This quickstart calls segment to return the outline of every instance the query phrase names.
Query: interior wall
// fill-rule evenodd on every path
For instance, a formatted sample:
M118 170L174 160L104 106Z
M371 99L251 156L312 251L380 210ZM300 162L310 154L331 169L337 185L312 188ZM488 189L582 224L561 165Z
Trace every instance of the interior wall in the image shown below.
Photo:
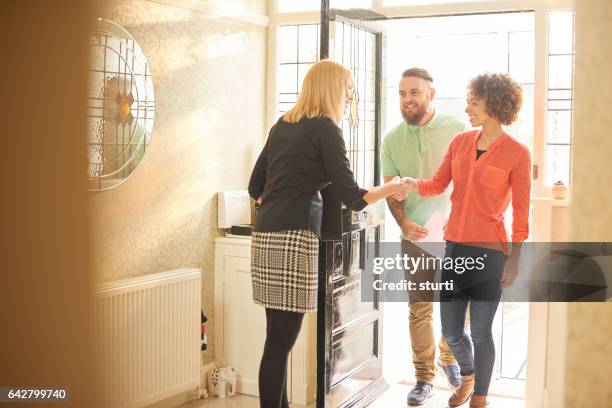
M612 167L609 162L612 149L612 138L610 134L610 110L612 98L612 78L609 67L612 63L612 48L607 44L612 37L612 3L608 0L580 0L575 2L576 18L576 55L574 133L572 188L572 241L612 241L612 190L608 187L612 179ZM568 326L565 390L565 406L571 408L609 406L612 396L609 368L612 357L612 326L610 322L612 311L612 303L573 303L568 305Z
M0 50L3 60L0 66L0 88L3 97L0 112L3 157L0 163L2 194L0 205L1 244L0 249L0 387L53 388L61 387L68 390L69 399L56 406L73 407L98 406L95 388L89 290L86 155L86 128L87 16L90 10L87 2L80 0L62 0L39 2L16 0L5 0L0 3ZM0 403L4 406L42 406L50 403L32 403Z
M242 10L246 12L261 15L268 15L268 0L223 0L223 7L232 10ZM218 3L214 1L206 0L204 1L211 4Z
M213 240L218 237L216 193L223 190L246 189L252 166L265 139L265 63L266 27L146 0L114 0L100 5L95 15L120 23L140 45L149 63L153 79L156 109L152 142L142 162L125 182L110 191L91 193L92 223L92 266L97 283L165 271L183 267L200 267L203 274L202 303L207 318L209 350L204 355L204 362L214 360L214 312L213 308L214 266ZM253 1L233 2L249 11Z

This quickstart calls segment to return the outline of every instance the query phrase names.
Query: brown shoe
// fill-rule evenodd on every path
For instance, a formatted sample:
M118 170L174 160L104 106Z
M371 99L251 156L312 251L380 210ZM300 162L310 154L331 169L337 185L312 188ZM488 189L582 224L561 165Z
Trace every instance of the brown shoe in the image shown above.
M470 375L466 376L461 376L461 384L459 388L455 390L453 394L449 399L448 403L450 407L458 407L462 405L468 401L472 395L474 387L474 375Z
M485 408L488 406L488 402L486 400L486 395L484 396L474 394L471 396L469 408Z

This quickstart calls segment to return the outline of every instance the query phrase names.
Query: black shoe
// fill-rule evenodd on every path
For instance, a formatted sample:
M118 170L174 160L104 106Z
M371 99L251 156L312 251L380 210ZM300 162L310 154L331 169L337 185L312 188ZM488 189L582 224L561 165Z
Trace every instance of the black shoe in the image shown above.
M421 381L417 381L415 386L409 393L407 397L407 404L411 406L420 405L424 404L427 398L433 396L432 390L433 388L433 384L428 383Z

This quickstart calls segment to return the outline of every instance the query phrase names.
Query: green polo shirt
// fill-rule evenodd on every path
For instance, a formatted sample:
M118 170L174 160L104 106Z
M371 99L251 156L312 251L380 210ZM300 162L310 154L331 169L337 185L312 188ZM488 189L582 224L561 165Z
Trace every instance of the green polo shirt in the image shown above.
M382 143L381 155L382 176L397 176L429 179L433 177L442 161L450 142L455 135L466 130L466 125L453 117L434 110L434 115L428 123L422 126L410 125L404 121L386 134ZM422 197L411 191L405 201L405 208L406 216L423 227L431 215L437 210L447 215L450 211L450 197L452 190L449 186L443 194L431 197ZM402 234L402 239L406 238Z

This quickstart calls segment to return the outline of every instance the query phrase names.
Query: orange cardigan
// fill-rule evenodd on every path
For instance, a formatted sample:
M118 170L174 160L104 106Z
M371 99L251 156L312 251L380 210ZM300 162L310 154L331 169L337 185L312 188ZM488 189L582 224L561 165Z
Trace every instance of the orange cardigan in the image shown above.
M418 181L420 195L427 196L442 194L452 180L454 186L451 198L452 207L444 237L444 240L465 243L488 243L508 254L508 238L504 223L504 214L512 198L513 213L512 234L512 242L521 242L527 239L529 232L529 216L531 181L531 163L529 149L505 132L476 160L477 141L482 131L474 130L458 134L452 141L441 165L432 179Z

